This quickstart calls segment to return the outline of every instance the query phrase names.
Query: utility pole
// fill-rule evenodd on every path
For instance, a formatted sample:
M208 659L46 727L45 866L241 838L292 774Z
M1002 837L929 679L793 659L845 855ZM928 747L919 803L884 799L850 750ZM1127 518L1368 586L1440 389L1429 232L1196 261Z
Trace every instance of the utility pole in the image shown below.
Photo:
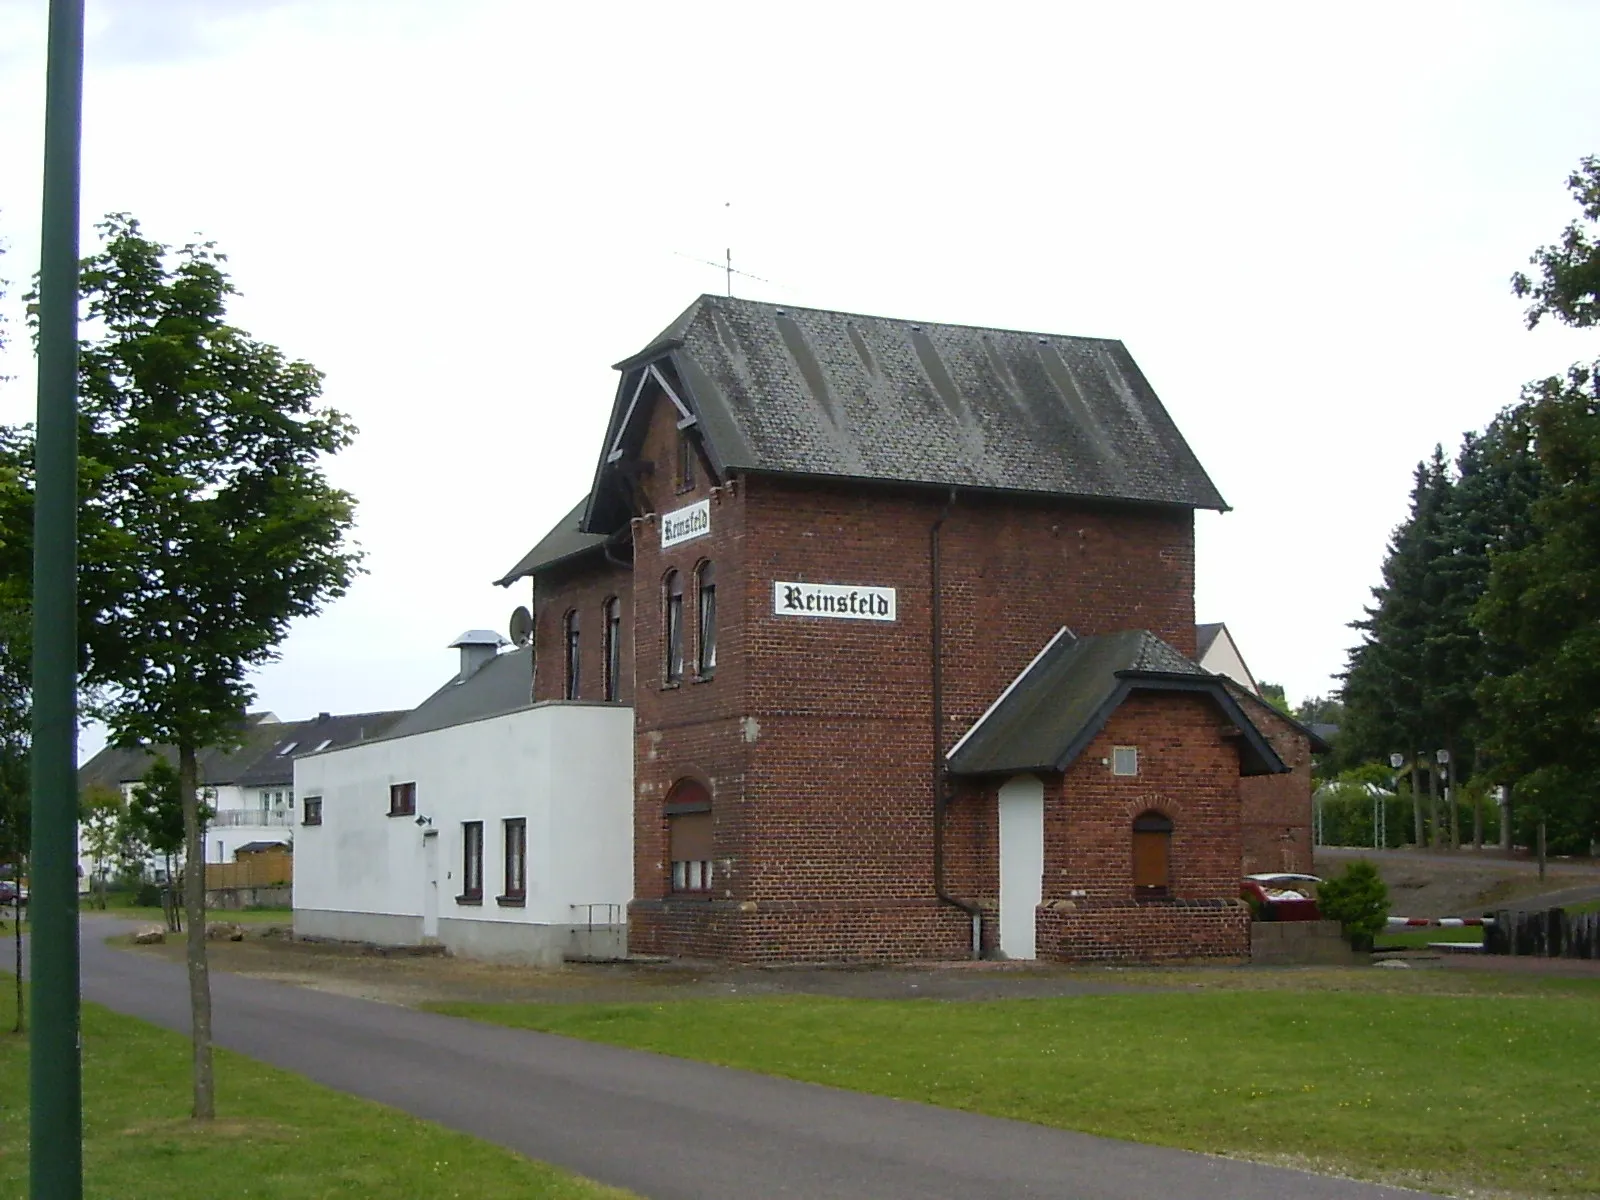
M82 1123L76 863L77 513L77 341L79 196L84 0L51 0L49 8L39 318L33 607L31 936L30 1131L30 1197L34 1200L82 1200Z

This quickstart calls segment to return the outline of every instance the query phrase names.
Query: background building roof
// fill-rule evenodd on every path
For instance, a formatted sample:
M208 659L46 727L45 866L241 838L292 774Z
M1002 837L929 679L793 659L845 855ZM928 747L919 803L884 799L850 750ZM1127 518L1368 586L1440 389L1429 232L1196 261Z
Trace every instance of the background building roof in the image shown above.
M379 736L403 714L400 710L384 712L339 715L325 714L304 721L282 722L252 713L237 749L203 748L197 755L201 786L267 787L292 785L294 758L313 750ZM175 747L161 746L121 748L107 745L79 769L79 787L94 785L116 788L142 779L155 755L177 765L177 753Z

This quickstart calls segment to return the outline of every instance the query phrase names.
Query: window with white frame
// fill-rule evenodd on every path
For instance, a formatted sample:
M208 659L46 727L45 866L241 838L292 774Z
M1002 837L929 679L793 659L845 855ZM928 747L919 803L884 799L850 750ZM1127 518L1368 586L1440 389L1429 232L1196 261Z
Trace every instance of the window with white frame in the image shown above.
M1118 746L1113 749L1112 769L1115 776L1138 776L1138 748L1133 746Z

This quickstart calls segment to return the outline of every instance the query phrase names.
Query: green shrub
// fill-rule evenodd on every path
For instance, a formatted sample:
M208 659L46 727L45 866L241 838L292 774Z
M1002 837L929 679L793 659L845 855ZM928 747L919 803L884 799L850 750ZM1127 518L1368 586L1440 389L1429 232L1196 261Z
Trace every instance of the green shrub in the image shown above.
M153 882L145 881L135 889L133 902L136 907L160 907L162 903L162 888Z
M1343 874L1322 884L1318 892L1318 906L1325 918L1339 922L1344 935L1355 949L1369 950L1376 934L1386 928L1389 906L1387 890L1375 867L1365 860L1357 860L1348 864Z

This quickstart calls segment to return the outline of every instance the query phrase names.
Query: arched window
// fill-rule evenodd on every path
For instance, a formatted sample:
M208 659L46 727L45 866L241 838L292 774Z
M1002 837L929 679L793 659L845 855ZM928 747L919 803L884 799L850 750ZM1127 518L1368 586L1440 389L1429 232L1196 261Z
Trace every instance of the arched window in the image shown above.
M713 818L711 796L705 786L692 779L684 779L675 784L668 794L665 806L668 826L668 851L670 891L675 894L709 894L713 883Z
M621 623L620 602L617 597L610 597L603 604L603 657L604 663L603 698L607 701L617 701L620 695L621 657Z
M1170 848L1173 823L1166 815L1154 810L1147 810L1134 819L1132 831L1133 882L1136 897L1147 898L1164 897L1170 895Z
M675 570L668 573L664 582L665 616L665 651L664 672L665 680L670 683L679 682L683 673L683 583L681 574Z
M564 620L564 699L575 700L579 698L580 670L579 613L575 610L571 610L566 613Z
M696 571L696 587L698 603L697 654L697 673L702 678L708 678L715 673L717 645L717 619L715 573L713 565L708 561L700 564Z

